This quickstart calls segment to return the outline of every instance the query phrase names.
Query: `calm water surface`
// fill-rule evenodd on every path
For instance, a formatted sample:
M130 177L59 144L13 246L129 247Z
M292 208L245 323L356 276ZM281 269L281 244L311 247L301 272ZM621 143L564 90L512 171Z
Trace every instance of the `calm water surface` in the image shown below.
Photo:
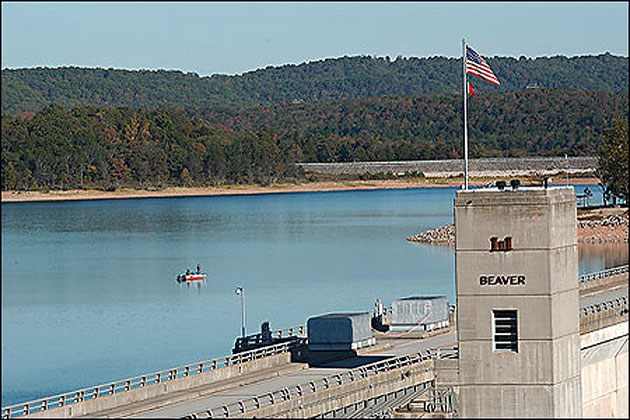
M454 248L410 243L405 238L426 229L452 222L452 203L457 188L414 189L235 196L2 204L2 406L228 354L240 329L240 301L233 291L238 285L245 288L247 333L257 332L263 319L270 321L272 329L302 324L308 317L327 312L369 310L378 297L388 306L393 299L416 294L444 294L454 301ZM580 247L580 272L588 272L628 262L627 246ZM211 276L202 287L178 285L174 280L177 273L200 262ZM598 187L588 186L596 193L590 202L602 201ZM578 194L585 186L575 186Z

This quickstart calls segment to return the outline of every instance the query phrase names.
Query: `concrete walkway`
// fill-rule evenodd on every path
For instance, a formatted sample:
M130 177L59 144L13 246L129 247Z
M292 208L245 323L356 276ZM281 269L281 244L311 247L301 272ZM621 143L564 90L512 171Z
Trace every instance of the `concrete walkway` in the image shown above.
M612 289L607 290L606 292L583 296L580 299L580 307L583 308L591 305L596 303L610 300L615 299L622 296L628 296L628 283L625 284Z

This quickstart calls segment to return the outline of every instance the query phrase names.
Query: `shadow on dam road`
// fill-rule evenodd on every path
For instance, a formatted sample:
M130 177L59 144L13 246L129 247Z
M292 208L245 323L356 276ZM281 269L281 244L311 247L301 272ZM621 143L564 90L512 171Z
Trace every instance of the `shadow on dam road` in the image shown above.
M370 356L366 355L357 356L345 359L328 362L310 366L316 368L343 368L350 369L377 362L386 359L390 358L395 356L379 355Z

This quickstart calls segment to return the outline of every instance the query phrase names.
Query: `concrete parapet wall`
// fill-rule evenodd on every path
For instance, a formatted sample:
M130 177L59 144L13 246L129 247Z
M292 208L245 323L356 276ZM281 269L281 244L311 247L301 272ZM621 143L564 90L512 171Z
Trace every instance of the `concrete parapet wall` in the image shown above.
M454 358L455 359L442 359L436 360L434 365L436 380L436 385L439 387L449 387L447 386L457 387L460 381L459 374L459 363L458 359Z
M617 338L628 335L629 331L629 325L627 320L624 322L618 323L614 325L603 328L587 333L581 335L581 349L584 350Z
M427 360L421 363L392 370L337 386L334 386L288 400L254 410L248 410L243 417L252 418L310 418L344 407L350 406L357 403L404 388L434 380L434 360Z
M497 176L518 175L551 174L562 171L572 173L593 172L597 166L597 159L593 157L573 157L566 159L562 157L541 157L537 158L504 158L470 159L469 164L470 176ZM446 177L464 172L464 164L462 159L443 160L408 161L388 162L359 162L337 163L298 163L297 165L307 172L337 175L359 175L367 173L386 173L390 171L394 174L401 174L407 172L418 171L424 173L428 177Z
M617 324L625 322L627 324L629 317L627 306L623 307L618 306L615 307L580 316L580 334L586 334L598 331Z
M88 400L70 405L39 412L28 415L29 418L61 418L74 417L94 414L103 411L118 408L152 398L161 397L179 391L192 389L201 386L247 374L288 364L291 357L290 352L283 353L213 370L187 377L177 379L159 384L155 384L121 393L95 399Z

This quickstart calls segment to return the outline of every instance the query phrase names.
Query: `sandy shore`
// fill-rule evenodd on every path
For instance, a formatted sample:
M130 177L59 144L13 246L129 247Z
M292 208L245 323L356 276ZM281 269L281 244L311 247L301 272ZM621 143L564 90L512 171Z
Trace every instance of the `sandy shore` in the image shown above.
M84 200L113 199L174 197L236 195L330 191L369 190L374 189L398 189L428 187L440 187L459 186L463 183L461 179L421 179L419 180L386 180L307 182L296 184L277 184L269 186L247 185L240 185L216 187L169 187L154 191L130 189L122 189L110 192L95 190L75 190L43 192L37 191L2 191L2 203L14 202L49 201ZM570 183L581 184L597 184L598 180L594 178L572 178ZM475 186L486 185L489 181L481 181L471 180L469 184Z

